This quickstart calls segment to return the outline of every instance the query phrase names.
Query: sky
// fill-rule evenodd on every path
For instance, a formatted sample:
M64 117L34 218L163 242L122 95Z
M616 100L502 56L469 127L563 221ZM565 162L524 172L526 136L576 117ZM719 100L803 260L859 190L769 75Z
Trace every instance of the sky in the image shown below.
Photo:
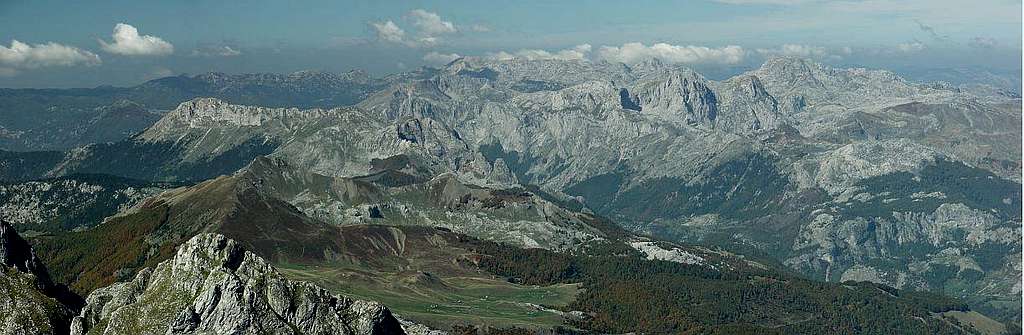
M421 66L439 66L461 56L501 58L558 58L631 63L653 57L667 62L689 66L714 79L753 69L770 56L793 56L811 58L830 65L886 68L921 80L963 80L963 69L984 80L1009 80L1014 88L1019 86L1022 42L1021 1L1001 0L956 1L950 0L864 0L818 1L813 0L571 1L413 1L245 0L229 1L181 0L119 1L0 0L0 87L93 87L102 85L129 86L159 77L215 71L228 73L365 70L376 76L411 70Z

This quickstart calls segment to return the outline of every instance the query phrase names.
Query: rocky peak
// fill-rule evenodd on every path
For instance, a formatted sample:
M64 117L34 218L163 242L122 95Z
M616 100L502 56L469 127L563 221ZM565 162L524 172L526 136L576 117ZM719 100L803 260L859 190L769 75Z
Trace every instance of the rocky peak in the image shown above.
M684 121L689 124L710 124L717 118L718 106L718 99L705 78L690 69L680 69L643 79L628 90L630 99L645 113L658 115L670 121Z
M288 162L282 158L262 156L256 156L250 164L236 173L237 174L251 173L257 175L261 175L271 173L275 173L278 171L291 168Z
M454 74L464 69L472 67L475 60L479 60L477 58L467 57L461 57L450 62L443 67L444 71L450 74Z
M167 114L156 123L145 131L141 136L144 139L178 140L178 137L192 129L197 129L204 132L211 129L231 127L261 127L275 120L279 124L302 124L306 120L330 117L341 117L352 114L350 109L343 108L323 109L318 108L302 110L295 108L274 108L246 105L231 104L221 99L205 97L193 99L182 103L175 109Z
M67 332L67 323L72 313L68 306L78 306L76 299L62 287L56 287L52 282L42 263L36 256L28 242L21 238L10 224L0 221L0 271L0 308L0 334L58 334Z
M802 73L810 72L812 68L822 68L821 64L811 59L796 57L774 56L769 58L759 67L758 72L778 73L782 72L797 73Z
M0 220L0 263L8 267L15 268L20 272L33 274L39 277L49 279L41 262L36 256L28 242L23 239L9 223Z
M954 91L933 89L920 85L916 85L889 71L860 68L837 69L807 59L783 57L771 58L752 73L762 80L767 91L781 101L788 101L812 107L817 105L826 106L840 106L846 108L877 108L908 102L912 100L923 101L947 101L957 95Z
M774 57L769 59L758 69L754 72L757 77L766 79L771 82L788 84L790 86L803 86L820 88L824 88L824 84L816 76L821 73L823 69L822 65L811 60L801 58L787 57Z
M747 74L731 78L721 83L716 83L716 92L719 96L719 118L715 121L716 128L737 133L749 133L778 128L783 122L779 110L779 103L767 90L760 78L752 74Z
M100 333L111 334L163 333L172 334L217 333L261 333L274 330L289 334L404 334L402 326L386 307L378 303L334 295L314 284L290 281L275 270L267 261L246 250L237 242L219 234L200 234L181 245L173 258L161 263L154 269L140 271L134 280L95 290L87 299L87 305L73 321L72 334Z
M765 88L763 83L758 77L753 75L745 76L739 78L742 84L741 88L746 95L752 97L769 97L770 95Z
M635 64L634 63L634 67L657 68L662 68L666 67L665 63L660 59L655 57L651 57L643 60Z
M585 110L599 110L601 105L614 106L616 89L607 82L593 81L584 83L546 94L548 105L554 110L576 109Z
M220 99L214 98L196 98L182 103L158 122L150 129L165 127L178 127L183 126L190 128L214 127L227 125L248 126L259 126L265 118L263 113L259 113L263 108L257 107L232 105Z

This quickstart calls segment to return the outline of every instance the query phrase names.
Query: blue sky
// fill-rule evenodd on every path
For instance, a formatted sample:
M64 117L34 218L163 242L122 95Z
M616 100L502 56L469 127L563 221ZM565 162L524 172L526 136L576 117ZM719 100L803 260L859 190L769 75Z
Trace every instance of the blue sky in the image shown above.
M971 68L1019 77L1021 45L1021 1L1000 0L975 1L970 5L950 0L858 0L836 1L790 0L646 1L278 1L264 0L236 1L102 1L0 0L0 87L60 87L134 84L164 75L212 71L235 72L288 72L307 69L342 71L359 68L378 75L407 70L424 65L436 65L457 56L512 57L561 57L628 62L647 57L659 57L723 77L755 66L771 55L803 56L836 65L886 67L913 74L931 69Z

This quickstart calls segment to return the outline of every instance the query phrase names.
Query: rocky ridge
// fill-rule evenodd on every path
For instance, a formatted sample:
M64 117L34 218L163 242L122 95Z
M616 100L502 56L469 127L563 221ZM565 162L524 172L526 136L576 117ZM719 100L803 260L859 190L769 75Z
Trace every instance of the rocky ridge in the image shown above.
M44 266L29 244L19 236L13 227L6 222L0 221L0 297L0 334L60 334L67 333L68 321L72 310L65 305L65 301L61 301L60 289L52 282Z
M315 285L287 280L260 257L243 249L237 242L216 234L201 234L191 239L180 247L175 257L162 263L153 269L140 271L132 281L97 290L90 294L80 315L73 320L72 334L229 333L249 333L278 332L294 334L403 334L401 325L382 304L334 295Z
M1019 206L1019 194L1007 190L1020 181L1020 99L1008 96L981 96L951 87L912 83L884 70L836 69L804 59L772 58L759 69L722 81L710 81L688 70L653 62L626 65L600 62L496 60L466 58L438 69L398 78L353 106L328 112L320 109L279 109L241 105L206 99L187 102L143 135L124 144L174 147L174 156L187 163L230 161L242 166L261 154L328 178L353 178L375 173L372 162L403 155L434 176L450 173L464 185L530 185L561 199L573 199L636 230L711 243L741 243L770 253L800 269L836 268L829 275L887 260L890 252L872 243L859 257L835 257L856 249L832 248L822 253L810 245L831 245L829 239L845 235L842 225L824 225L829 232L803 235L818 240L806 243L798 239L802 231L814 231L818 214L829 213L838 222L867 222L866 229L852 235L865 240L881 220L900 221L897 217L931 215L940 206L966 205L973 215L996 210L1002 222L1020 222L1008 207ZM932 183L951 184L956 180L971 180L960 193L941 191L946 197L914 197L915 192L885 189L880 181L895 177L907 187L927 188L913 181L931 173ZM69 173L100 154L92 148L68 157L53 174ZM908 258L940 260L942 248L933 244L921 249L892 251ZM960 245L975 260L994 257L982 249ZM973 194L987 179L997 183L998 192ZM247 149L250 143L264 144L265 153ZM829 263L828 259L853 260L842 265ZM1018 248L1020 243L1008 243L998 248ZM303 203L298 196L288 203ZM885 210L868 211L871 205Z

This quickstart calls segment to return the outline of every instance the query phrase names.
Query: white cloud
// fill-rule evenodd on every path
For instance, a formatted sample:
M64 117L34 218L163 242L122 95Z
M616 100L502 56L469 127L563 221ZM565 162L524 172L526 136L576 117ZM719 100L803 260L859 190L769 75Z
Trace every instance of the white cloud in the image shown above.
M665 62L690 64L699 63L709 63L732 64L741 62L745 56L745 52L742 47L733 45L717 48L712 48L701 46L689 46L672 45L665 43L657 43L650 46L635 42L625 44L620 47L610 46L602 46L598 52L598 57L613 62L634 63L651 58L657 58Z
M118 23L114 28L112 36L113 42L109 43L102 40L99 41L104 50L111 53L129 56L158 56L173 54L173 45L156 36L146 35L140 35L137 29L130 25L123 23Z
M896 48L897 50L902 52L907 53L915 52L923 50L926 46L924 44L918 41L903 43L898 44Z
M438 14L421 9L416 9L409 12L405 17L406 21L411 23L413 29L408 32L393 21L391 20L380 22L371 23L372 28L375 30L378 41L400 44L409 47L427 47L437 45L442 42L442 36L453 34L460 30L453 22L443 20ZM483 26L475 26L470 28L473 31Z
M554 59L567 60L586 60L588 55L592 49L592 46L588 44L581 44L569 49L552 52L539 49L522 49L511 53L503 51L495 53L490 53L486 56L489 58L501 60L515 59L538 60Z
M371 26L375 29L378 40L396 43L405 43L405 31L392 21L390 20L386 20L388 21L371 23Z
M415 9L409 12L409 14L413 24L422 35L427 36L434 36L453 33L457 32L457 28L452 22L443 20L438 14L421 9Z
M226 45L224 46L213 46L201 47L192 51L192 56L207 57L229 57L238 56L243 53L239 50Z
M767 56L799 57L804 58L815 58L820 59L830 57L830 55L827 49L823 47L807 45L793 44L784 44L778 48L768 49L757 49L756 51L760 54ZM843 52L849 52L844 49Z
M432 65L443 65L451 62L461 57L458 53L453 53L447 54L435 52L430 52L423 56L423 60L428 63Z
M0 44L0 65L8 69L4 72L8 75L13 75L17 73L16 69L31 69L43 67L83 65L89 66L101 64L101 60L99 56L91 52L77 48L52 42L41 44L30 45L13 39L9 48Z

